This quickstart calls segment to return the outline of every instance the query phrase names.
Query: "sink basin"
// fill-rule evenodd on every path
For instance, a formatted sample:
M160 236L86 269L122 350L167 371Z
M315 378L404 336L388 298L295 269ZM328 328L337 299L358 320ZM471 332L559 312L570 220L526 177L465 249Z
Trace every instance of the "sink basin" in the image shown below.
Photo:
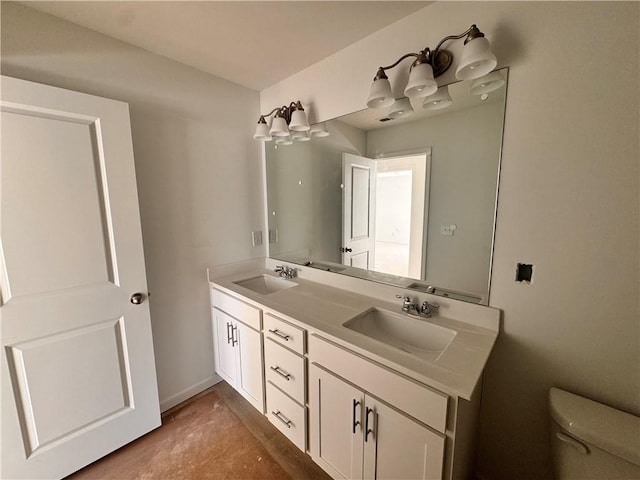
M258 276L234 282L233 283L242 287L246 288L262 295L266 295L274 293L296 286L296 283L280 278L264 274Z
M342 326L355 331L388 345L426 360L432 361L438 358L443 351L450 345L456 335L456 331L433 324L419 318L414 318L408 315L372 308L347 321Z

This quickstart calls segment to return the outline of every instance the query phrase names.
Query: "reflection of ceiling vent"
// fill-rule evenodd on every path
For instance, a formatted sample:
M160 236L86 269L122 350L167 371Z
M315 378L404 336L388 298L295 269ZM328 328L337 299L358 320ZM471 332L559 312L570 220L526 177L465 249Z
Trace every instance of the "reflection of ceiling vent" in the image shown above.
M385 122L390 121L395 119L389 117L385 117L378 120L381 122Z

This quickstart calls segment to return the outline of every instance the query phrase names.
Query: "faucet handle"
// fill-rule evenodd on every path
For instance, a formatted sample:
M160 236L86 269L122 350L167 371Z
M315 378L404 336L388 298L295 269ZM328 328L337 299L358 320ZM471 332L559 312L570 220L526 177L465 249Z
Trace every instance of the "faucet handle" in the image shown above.
M422 315L427 317L431 317L432 309L439 309L439 305L435 304L431 304L427 301L424 301L421 306L419 312Z
M395 297L401 299L403 299L403 301L408 303L411 302L410 297L404 295L396 294Z

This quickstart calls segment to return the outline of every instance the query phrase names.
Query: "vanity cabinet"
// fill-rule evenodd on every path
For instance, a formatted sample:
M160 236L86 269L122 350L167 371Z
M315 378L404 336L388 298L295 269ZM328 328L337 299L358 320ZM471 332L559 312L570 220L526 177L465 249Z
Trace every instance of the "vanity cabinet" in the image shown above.
M265 415L274 426L334 478L363 479L429 479L460 480L471 478L480 404L479 387L462 397L449 385L438 380L457 381L455 362L473 360L476 351L495 338L483 332L473 333L473 326L456 334L460 352L452 357L454 370L448 370L442 365L432 366L441 379L432 379L429 375L415 376L411 368L389 361L383 356L341 337L334 326L338 321L331 318L331 308L325 307L318 323L306 323L295 317L296 308L280 311L277 301L263 303L236 293L226 294L233 282L223 283L219 291L212 281L211 299L216 372ZM480 345L469 350L468 345ZM468 342L472 335L475 343Z
M359 388L313 363L310 367L310 410L313 441L311 453L314 460L335 478L361 479L365 478L388 479L405 478L416 479L438 479L442 477L445 437Z
M264 414L264 381L263 342L260 327L260 321L261 311L250 305L244 303L212 288L211 294L212 304L212 324L214 348L214 359L216 372L233 387L258 410ZM243 318L246 323L222 310L223 307Z

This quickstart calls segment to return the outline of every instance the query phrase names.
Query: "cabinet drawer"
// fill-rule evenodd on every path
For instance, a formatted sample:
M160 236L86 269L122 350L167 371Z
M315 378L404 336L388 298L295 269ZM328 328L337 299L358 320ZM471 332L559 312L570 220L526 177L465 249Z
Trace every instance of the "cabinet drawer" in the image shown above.
M304 405L305 401L305 359L290 351L284 348L270 339L266 339L264 344L265 366L265 373L266 379L278 387L299 403Z
M306 447L306 411L305 407L299 405L280 391L271 383L267 381L266 395L267 393L267 413L269 420L299 448L304 452Z
M264 335L269 338L282 345L302 355L305 353L305 330L293 325L270 314L266 313L264 316Z
M309 360L322 366L377 397L387 402L434 429L442 433L446 432L446 423L448 396L382 365L365 358L313 333L309 340Z
M261 330L261 310L242 301L211 287L211 302L212 306L217 308L222 311L243 322L248 326L257 330Z

